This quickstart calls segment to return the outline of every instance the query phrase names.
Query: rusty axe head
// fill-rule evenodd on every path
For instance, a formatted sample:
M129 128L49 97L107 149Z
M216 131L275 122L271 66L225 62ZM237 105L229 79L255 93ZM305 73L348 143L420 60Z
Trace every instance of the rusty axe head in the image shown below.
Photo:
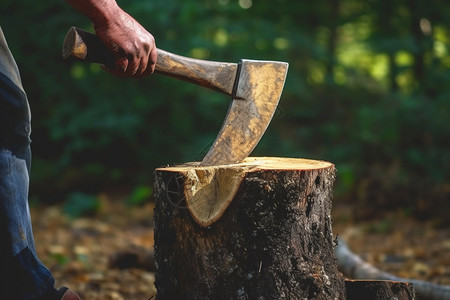
M201 163L202 166L239 163L251 153L263 135L269 124L276 110L284 85L288 68L288 63L271 61L241 60L238 66L237 73L232 96L233 100L230 105L226 118L218 135L215 141Z

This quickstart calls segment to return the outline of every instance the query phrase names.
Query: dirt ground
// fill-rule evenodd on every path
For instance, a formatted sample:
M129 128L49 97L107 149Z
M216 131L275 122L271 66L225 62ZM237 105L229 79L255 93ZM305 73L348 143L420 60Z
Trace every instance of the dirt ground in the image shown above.
M57 286L66 285L77 291L83 299L96 300L145 300L152 299L156 292L154 286L154 266L152 258L153 237L152 222L153 207L152 203L137 207L128 207L120 201L111 199L105 195L101 195L102 210L96 215L88 218L71 219L64 215L60 206L42 207L33 207L32 212L37 250L41 259L52 271L57 281ZM351 249L373 265L399 276L427 280L442 284L450 284L450 228L437 228L431 220L420 222L400 213L387 214L383 219L355 223L352 218L350 207L335 205L333 231L348 242Z
M350 249L375 267L401 277L430 281L439 284L450 285L450 228L440 225L433 219L420 221L401 212L386 213L382 219L355 222L352 219L350 206L340 206L335 204L333 232L343 238L348 244Z
M145 300L152 299L156 292L153 284L154 280L154 267L152 259L153 239L152 219L153 211L153 204L130 208L118 201L111 201L107 196L101 195L101 210L95 217L71 219L62 213L62 208L58 206L42 208L32 208L32 214L36 247L41 260L53 273L58 287L63 285L68 286L79 293L82 299L97 300Z

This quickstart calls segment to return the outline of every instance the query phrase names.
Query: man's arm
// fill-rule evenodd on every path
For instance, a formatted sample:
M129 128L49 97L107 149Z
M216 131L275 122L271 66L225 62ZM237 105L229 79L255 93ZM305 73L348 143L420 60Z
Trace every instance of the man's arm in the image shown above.
M114 0L65 0L71 5L87 17L92 21L97 35L100 38L116 57L116 69L108 70L112 74L120 76L137 77L153 73L157 58L157 52L155 44L154 37L133 18L119 7Z

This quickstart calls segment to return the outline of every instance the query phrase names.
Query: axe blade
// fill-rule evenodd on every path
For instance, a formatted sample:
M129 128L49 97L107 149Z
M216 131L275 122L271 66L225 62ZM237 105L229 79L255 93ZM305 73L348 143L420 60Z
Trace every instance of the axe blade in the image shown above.
M233 100L230 105L226 118L216 139L209 151L201 162L203 166L219 165L239 163L249 155L257 145L267 128L276 110L283 89L287 74L288 67L288 63L284 62L269 61L241 60L239 64L233 95Z

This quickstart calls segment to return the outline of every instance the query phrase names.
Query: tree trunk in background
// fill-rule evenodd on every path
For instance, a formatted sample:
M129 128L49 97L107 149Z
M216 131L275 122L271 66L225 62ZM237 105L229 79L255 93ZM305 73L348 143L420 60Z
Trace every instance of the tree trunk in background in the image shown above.
M328 59L326 62L326 75L330 82L333 82L334 78L334 70L336 63L337 58L336 57L336 48L338 36L338 32L337 31L339 23L339 19L340 1L338 0L333 0L330 2L329 19L329 25L330 33L327 46L328 54Z
M426 46L424 33L422 32L420 23L424 16L423 6L420 0L414 0L410 1L411 23L411 32L414 39L414 43L416 48L414 52L414 64L413 69L415 78L417 81L418 85L423 86L425 83L426 75L425 64L425 60Z
M242 164L203 168L194 164L157 169L155 175L155 258L157 266L156 279L157 299L345 299L345 288L344 279L337 269L331 223L332 187L335 176L335 166L330 163L299 159L263 158L249 158ZM200 215L193 213L189 192L195 188L191 174L214 173L212 185L217 196L227 189L232 198L217 219L205 226ZM233 181L228 177L220 175L229 172L241 180Z
M390 44L395 44L394 40L398 39L398 29L394 26L393 20L395 20L399 17L395 15L396 5L390 0L383 0L378 2L378 18L376 27L379 32L382 36L391 40ZM391 92L396 92L398 89L398 85L396 80L398 73L398 68L395 59L395 55L398 50L397 46L392 48L384 46L383 52L385 52L388 57L389 75L389 88Z

